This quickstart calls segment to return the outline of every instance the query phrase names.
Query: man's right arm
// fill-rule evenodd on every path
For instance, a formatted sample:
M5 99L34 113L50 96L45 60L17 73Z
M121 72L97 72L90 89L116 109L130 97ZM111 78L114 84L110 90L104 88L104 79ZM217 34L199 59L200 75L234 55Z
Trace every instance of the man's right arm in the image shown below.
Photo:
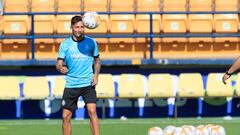
M223 83L226 84L226 81L229 77L230 79L230 76L240 68L240 57L238 57L232 66L227 70L222 79Z
M59 72L63 74L67 74L68 70L67 67L63 66L63 59L58 59L57 61L56 68Z

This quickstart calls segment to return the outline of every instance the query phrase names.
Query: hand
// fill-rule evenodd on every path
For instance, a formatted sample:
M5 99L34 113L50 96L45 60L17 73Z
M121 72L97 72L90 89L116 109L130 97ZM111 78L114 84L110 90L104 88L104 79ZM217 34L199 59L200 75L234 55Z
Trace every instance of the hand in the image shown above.
M60 70L60 71L62 74L66 74L68 71L67 67L62 67Z
M97 85L98 81L98 77L99 76L95 75L94 74L92 82L92 86L93 86Z
M226 81L229 77L230 78L231 75L229 75L225 73L223 77L222 78L223 83L226 85Z

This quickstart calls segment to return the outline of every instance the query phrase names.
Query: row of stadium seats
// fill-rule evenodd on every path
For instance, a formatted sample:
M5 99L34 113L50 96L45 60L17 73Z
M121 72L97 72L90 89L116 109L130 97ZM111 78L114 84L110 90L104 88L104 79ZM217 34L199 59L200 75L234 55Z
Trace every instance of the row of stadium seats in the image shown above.
M214 14L216 15L208 14L192 14L188 15L184 14L167 14L161 15L156 13L153 17L153 33L184 33L188 32L193 33L210 33L214 32L219 33L237 33L239 30L239 18L238 14ZM141 34L150 32L150 16L146 14L144 15L136 15L122 14L120 15L101 15L101 25L97 28L92 30L86 29L86 33L96 33L105 34L109 32L113 34L124 34L126 33L131 34L136 32ZM36 15L34 18L34 30L35 34L67 34L71 33L70 24L70 20L73 15ZM26 35L30 33L31 29L31 20L29 16L25 15L6 15L2 17L2 21L0 27L0 34L2 30L3 35Z
M239 56L240 44L239 42L226 42L218 43L214 42L214 43L207 42L207 43L203 42L195 43L179 42L175 42L174 39L173 42L165 43L154 43L153 50L153 54L154 58L159 59L171 58L180 59L178 58L184 59L215 58L234 58ZM130 43L124 43L124 41L120 41L119 43L98 43L100 54L100 58L104 60L117 60L121 59L132 60L132 64L141 64L140 59L149 59L150 55L149 43L138 42ZM3 43L2 44L0 40L0 60L28 60L32 58L31 45L28 40L26 40L27 44L23 43ZM59 46L59 43L43 43L35 43L35 59L40 60L56 60ZM44 39L49 41L56 42L52 39ZM100 41L103 39L98 39L96 40ZM157 41L162 40L160 39L156 39ZM144 39L148 42L150 40Z
M57 11L61 12L78 11L104 11L102 12L111 11L131 11L129 12L136 11L157 11L155 12L162 11L215 11L238 11L239 7L238 0L181 0L68 0L70 1L62 0L4 0L4 8L5 12L30 12L28 11L37 12L50 12Z
M96 88L98 98L112 98L116 97L121 98L138 98L145 97L152 98L181 97L187 97L191 98L208 96L209 97L225 97L240 96L240 73L237 77L236 87L236 91L233 90L233 88L230 78L225 86L222 82L222 73L209 73L207 78L206 85L205 89L202 75L198 73L182 73L178 76L174 76L170 74L150 74L148 78L140 74L122 74L116 77L110 74L100 74L99 79L99 83ZM3 100L19 99L21 97L27 99L36 99L57 98L61 98L64 89L65 81L64 76L50 77L52 76L44 77L28 77L0 76L0 99ZM117 83L118 85L114 84Z

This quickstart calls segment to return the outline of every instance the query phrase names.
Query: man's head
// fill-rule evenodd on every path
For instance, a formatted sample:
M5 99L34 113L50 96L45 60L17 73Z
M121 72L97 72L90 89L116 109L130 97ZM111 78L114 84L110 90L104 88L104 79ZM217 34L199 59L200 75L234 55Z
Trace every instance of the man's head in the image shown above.
M82 16L73 16L71 20L71 24L72 32L73 36L78 40L81 40L84 34L84 27L82 21Z

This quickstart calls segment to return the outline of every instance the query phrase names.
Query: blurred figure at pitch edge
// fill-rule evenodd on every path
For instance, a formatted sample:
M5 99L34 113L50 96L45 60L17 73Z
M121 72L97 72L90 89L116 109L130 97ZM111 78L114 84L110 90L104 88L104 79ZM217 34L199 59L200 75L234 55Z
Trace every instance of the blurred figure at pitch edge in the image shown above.
M92 135L100 135L99 126L99 122L96 111L96 94L95 85L97 85L101 65L99 55L98 46L96 42L93 38L84 35L84 27L82 21L82 16L74 16L71 20L72 35L64 40L61 44L59 48L58 56L57 60L56 69L63 74L66 74L66 83L62 99L62 106L63 110L62 115L62 127L63 135L71 135L71 120L73 111L77 108L77 103L80 96L82 96L90 118L90 128L92 132ZM65 61L66 66L63 65Z

